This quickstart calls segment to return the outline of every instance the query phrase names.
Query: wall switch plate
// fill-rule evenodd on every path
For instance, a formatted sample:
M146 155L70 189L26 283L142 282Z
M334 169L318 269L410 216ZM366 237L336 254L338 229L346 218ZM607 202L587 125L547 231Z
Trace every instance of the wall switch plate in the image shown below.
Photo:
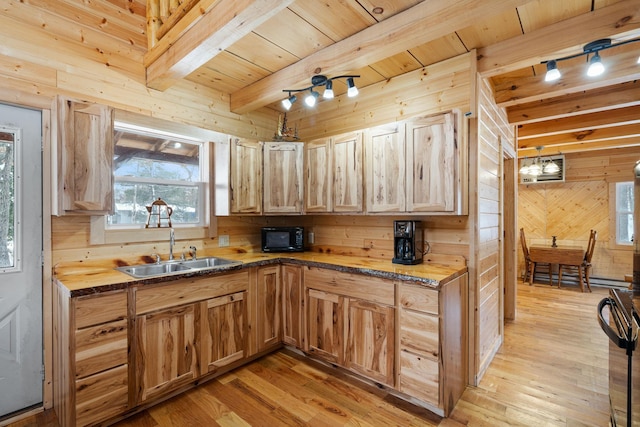
M219 235L218 238L218 246L221 247L228 247L229 245L229 235Z
M314 244L315 238L314 232L309 232L308 235L308 244Z

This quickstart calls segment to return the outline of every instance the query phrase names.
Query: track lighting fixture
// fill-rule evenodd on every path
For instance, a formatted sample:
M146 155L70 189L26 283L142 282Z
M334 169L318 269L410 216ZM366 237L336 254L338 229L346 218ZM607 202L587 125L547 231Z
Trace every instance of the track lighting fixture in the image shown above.
M599 52L616 46L640 41L640 38L634 38L616 43L612 43L611 39L598 39L583 46L583 50L581 53L541 62L546 65L547 71L545 75L545 82L551 82L557 80L562 76L557 66L557 62L575 58L585 55L592 55L588 62L589 64L587 71L587 75L590 77L597 77L605 72L605 67L601 59ZM640 64L640 56L637 63Z
M282 100L282 105L287 111L291 108L292 104L296 102L297 98L294 93L304 92L309 91L309 92L304 98L305 104L309 107L315 106L320 94L312 89L320 86L324 86L323 99L330 99L334 97L333 86L332 82L334 80L343 78L347 80L347 84L348 90L347 95L352 98L358 94L358 90L354 82L354 78L361 77L358 75L343 75L331 78L328 78L323 75L314 75L311 79L311 85L305 88L297 89L286 89L282 91L288 93L288 97Z

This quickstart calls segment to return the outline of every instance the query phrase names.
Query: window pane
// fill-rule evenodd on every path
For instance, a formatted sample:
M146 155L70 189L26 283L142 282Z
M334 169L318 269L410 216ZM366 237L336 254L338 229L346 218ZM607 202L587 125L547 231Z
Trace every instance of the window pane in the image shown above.
M617 236L618 244L632 244L632 237L634 232L633 227L633 214L618 214L618 225Z
M15 257L15 222L14 218L15 208L15 169L14 171L15 159L14 134L9 132L0 132L0 268L7 268L14 267Z
M631 245L634 232L633 216L634 204L634 186L633 182L620 182L616 184L616 244Z
M108 217L108 224L117 225L146 224L148 213L146 206L150 206L153 201L162 198L173 210L171 217L172 223L196 223L200 222L199 213L199 186L183 186L125 182L114 184L115 214Z
M172 224L197 224L201 221L204 186L200 185L203 180L200 163L201 144L172 135L135 128L130 128L124 125L117 125L114 135L115 139L114 156L114 189L115 213L106 220L109 225L117 225L146 224L148 213L146 208L160 197L174 210L171 217Z
M622 182L616 184L616 194L617 211L622 212L633 212L633 183L629 182Z

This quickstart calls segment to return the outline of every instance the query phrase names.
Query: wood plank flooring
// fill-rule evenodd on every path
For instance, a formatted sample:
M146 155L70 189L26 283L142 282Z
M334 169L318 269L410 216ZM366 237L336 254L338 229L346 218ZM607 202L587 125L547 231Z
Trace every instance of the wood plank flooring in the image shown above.
M518 284L518 320L505 324L505 342L477 387L468 387L449 418L438 417L426 410L404 402L375 387L369 386L285 350L270 355L116 424L118 427L135 426L396 426L604 426L608 425L608 347L606 335L600 330L596 318L596 304L607 293L607 289L594 287L594 293L582 293L575 287L559 289L540 284L532 286ZM55 417L49 412L15 423L13 427L41 425L57 426Z

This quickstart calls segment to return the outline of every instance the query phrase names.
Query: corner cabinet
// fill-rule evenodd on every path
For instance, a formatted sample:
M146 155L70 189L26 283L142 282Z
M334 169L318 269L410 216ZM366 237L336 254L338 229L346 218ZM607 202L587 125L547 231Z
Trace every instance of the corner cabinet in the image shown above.
M396 124L369 129L366 134L365 143L366 197L368 213L410 213L463 214L462 187L460 177L460 151L457 147L455 113L448 113L426 117L420 117Z
M54 206L54 212L59 214L107 215L113 210L113 173L112 168L114 151L113 142L113 127L114 113L112 108L100 104L57 97L56 102L58 166L57 175L57 194L58 205Z

